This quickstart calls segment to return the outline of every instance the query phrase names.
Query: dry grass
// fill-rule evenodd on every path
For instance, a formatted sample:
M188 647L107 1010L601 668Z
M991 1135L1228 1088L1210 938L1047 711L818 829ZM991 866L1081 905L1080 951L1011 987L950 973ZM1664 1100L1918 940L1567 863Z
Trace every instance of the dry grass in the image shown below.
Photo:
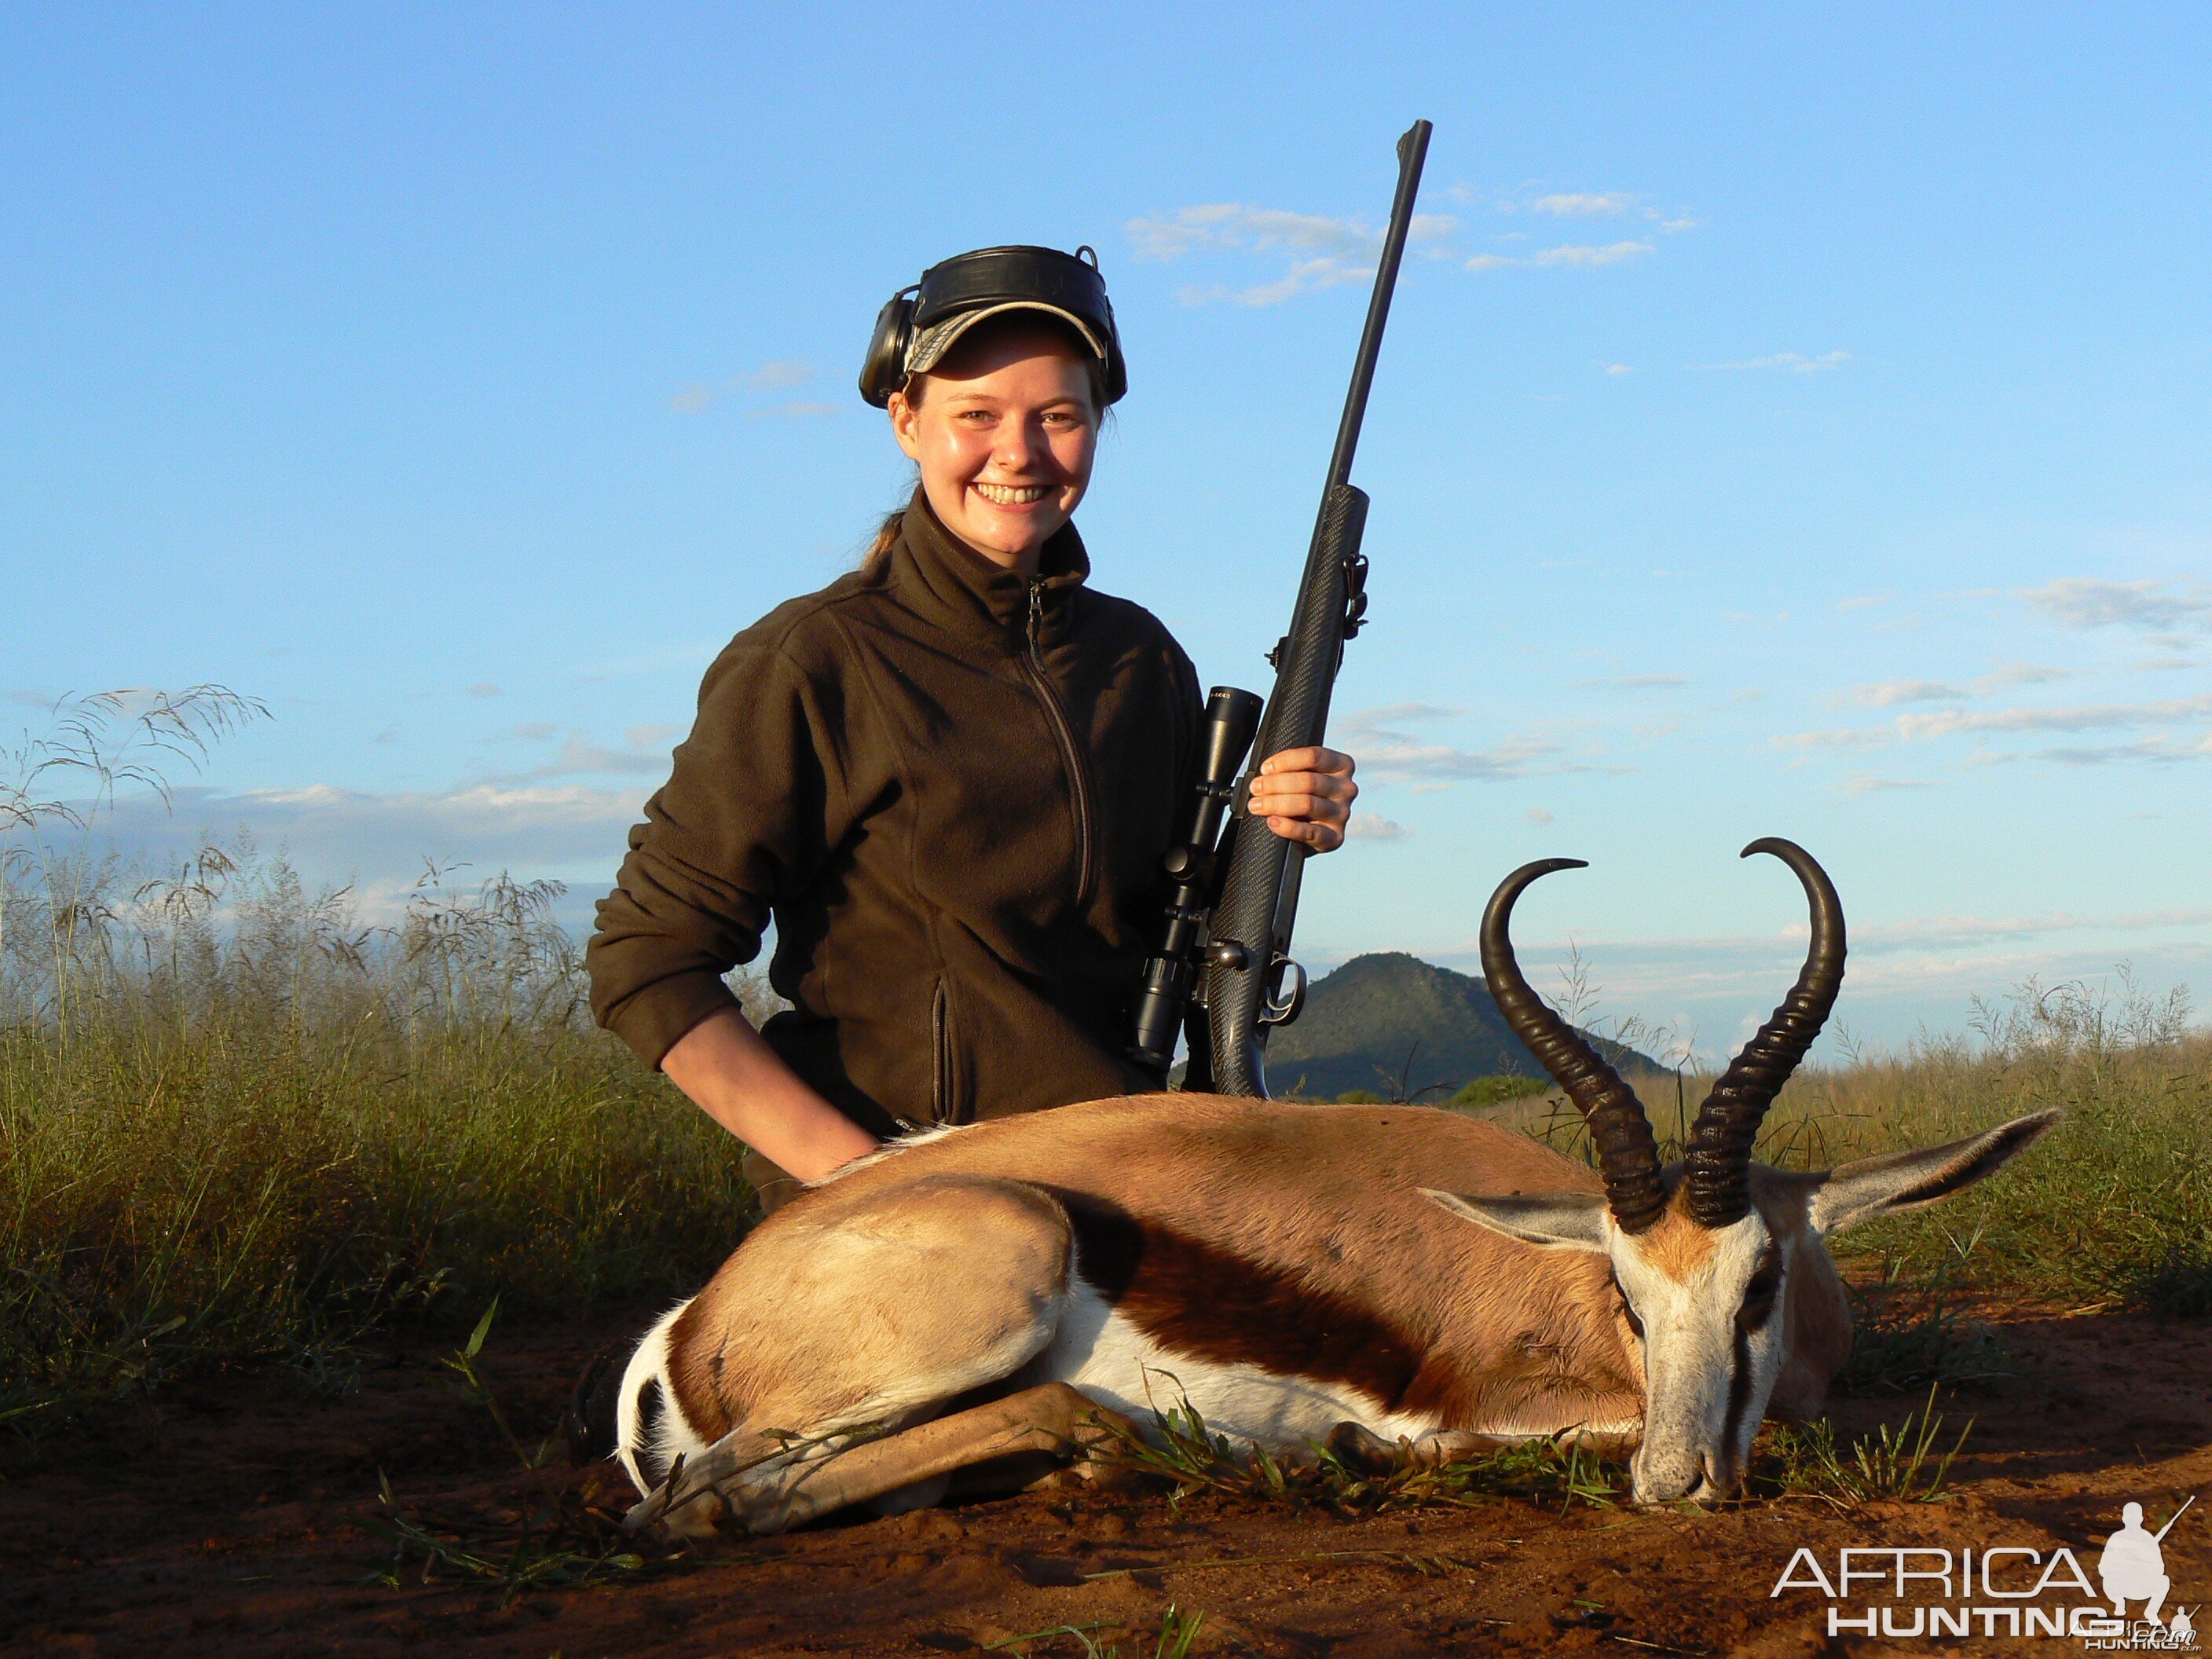
M213 716L187 698L144 711L80 707L58 769L52 744L19 756L14 792L0 791L0 1415L21 1429L47 1425L79 1401L153 1389L180 1371L246 1362L289 1363L311 1386L341 1393L352 1384L351 1343L383 1320L422 1311L472 1319L496 1295L514 1308L569 1306L692 1287L742 1236L753 1206L728 1138L585 1018L579 952L549 914L558 888L494 879L465 890L430 870L392 927L365 926L348 893L308 894L284 861L240 845L207 848L178 870L136 872L98 857L80 809L36 798L62 769L93 799L150 770L147 740L206 732Z
M585 1018L577 950L550 915L557 889L495 879L465 889L431 870L392 926L367 927L347 893L308 894L283 860L234 844L168 871L131 872L96 856L86 818L120 787L160 787L161 773L253 709L206 690L143 706L93 699L0 772L0 1421L35 1431L84 1400L154 1389L180 1371L252 1362L289 1364L309 1387L343 1393L353 1381L350 1346L383 1321L426 1311L472 1321L496 1295L520 1311L690 1289L733 1247L753 1212L731 1140ZM2212 1041L2187 1029L2183 1005L2136 998L2124 981L2107 995L2075 987L2026 988L1969 1032L1794 1080L1766 1126L1761 1156L1801 1168L1954 1136L2055 1104L2069 1120L1996 1179L1933 1211L1868 1226L1843 1240L1910 1293L1864 1311L1859 1384L1912 1388L2002 1369L2003 1358L1946 1311L1954 1291L1996 1287L2203 1316L2212 1305ZM1577 1148L1582 1125L1553 1097L1464 1106ZM1667 1075L1641 1080L1662 1141L1675 1141L1706 1080Z

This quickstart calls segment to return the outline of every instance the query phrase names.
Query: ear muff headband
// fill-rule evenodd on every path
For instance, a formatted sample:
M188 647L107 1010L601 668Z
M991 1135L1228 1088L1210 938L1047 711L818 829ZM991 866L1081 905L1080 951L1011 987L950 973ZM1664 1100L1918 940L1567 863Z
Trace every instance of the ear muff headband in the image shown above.
M1105 346L1106 403L1115 403L1127 391L1126 367L1105 287L1092 255L1090 260L1054 249L1030 246L1003 246L967 252L929 268L916 286L895 295L880 311L858 382L864 400L880 408L905 384L916 338L924 331L964 314L1024 305L1060 314Z

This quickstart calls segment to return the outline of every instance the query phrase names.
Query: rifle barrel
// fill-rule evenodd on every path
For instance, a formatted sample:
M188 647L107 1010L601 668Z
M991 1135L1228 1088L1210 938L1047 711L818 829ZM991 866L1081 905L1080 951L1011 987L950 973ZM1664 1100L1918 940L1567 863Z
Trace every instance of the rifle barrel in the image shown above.
M1359 343L1352 380L1328 474L1328 489L1347 483L1411 222L1433 125L1419 118L1398 143L1401 173L1370 301Z

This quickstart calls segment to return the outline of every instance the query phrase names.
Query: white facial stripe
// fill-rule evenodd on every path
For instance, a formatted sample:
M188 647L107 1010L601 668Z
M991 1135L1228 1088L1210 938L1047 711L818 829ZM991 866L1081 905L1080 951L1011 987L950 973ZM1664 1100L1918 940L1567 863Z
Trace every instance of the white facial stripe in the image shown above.
M1616 1277L1644 1326L1646 1407L1644 1435L1634 1464L1638 1498L1657 1502L1686 1494L1703 1479L1739 1480L1743 1460L1780 1372L1784 1349L1783 1301L1787 1277L1777 1279L1771 1314L1756 1328L1740 1326L1747 1290L1773 1250L1773 1265L1786 1271L1786 1259L1756 1212L1712 1235L1711 1254L1680 1279L1649 1261L1635 1235L1616 1235L1611 1253Z

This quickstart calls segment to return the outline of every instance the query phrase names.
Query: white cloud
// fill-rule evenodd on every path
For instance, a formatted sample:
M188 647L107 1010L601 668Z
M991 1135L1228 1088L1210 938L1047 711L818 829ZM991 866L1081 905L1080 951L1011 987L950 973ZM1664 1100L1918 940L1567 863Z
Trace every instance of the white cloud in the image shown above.
M1898 720L1899 737L1905 741L1923 741L1963 732L2077 732L2212 719L2212 694L2187 699L2162 700L2138 704L2109 704L2041 708L2021 708L1984 711L1948 710L1932 714L1900 715Z
M2074 671L2031 664L2005 664L1965 685L1929 679L1905 678L1856 686L1840 697L1831 699L1832 705L1849 702L1864 706L1884 707L1909 702L1956 702L1989 696L2001 689L2015 685L2045 684L2072 677Z
M1609 376L1626 376L1636 373L1633 367L1625 363L1607 363L1601 365L1604 373Z
M1185 208L1170 216L1131 220L1126 227L1139 259L1170 261L1206 253L1288 252L1299 256L1286 272L1273 281L1243 287L1224 284L1185 289L1180 295L1187 304L1225 301L1249 306L1275 305L1308 290L1371 280L1382 247L1382 234L1358 222L1235 204L1212 204ZM1408 245L1441 244L1455 233L1458 222L1448 216L1416 214L1408 228Z
M1891 741L1891 735L1886 729L1833 729L1774 735L1769 743L1775 747L1812 749L1832 747L1851 748L1881 747Z
M1657 228L1662 234L1679 234L1696 228L1698 222L1692 218L1685 216L1659 221Z
M1524 815L1527 821L1535 825L1547 825L1555 822L1553 815L1547 810L1540 806L1530 808Z
M1406 839L1412 832L1401 824L1376 812L1353 812L1346 825L1348 836L1354 839L1386 842Z
M723 381L719 392L702 383L690 383L670 396L669 404L676 412L689 414L704 413L720 396L748 391L784 391L811 380L818 371L808 362L795 359L771 361L755 370L732 376ZM823 404L783 405L781 409L750 411L757 416L829 410L833 406Z
M1893 592L1886 592L1881 593L1851 597L1838 601L1835 608L1841 611L1849 611L1874 607L1889 602L1894 596Z
M1802 374L1808 374L1833 369L1850 361L1852 354L1841 350L1836 350L1817 356L1808 356L1795 352L1784 352L1748 360L1693 366L1699 368L1729 371L1759 370L1778 370Z
M1687 687L1693 682L1686 676L1662 674L1643 674L1579 682L1583 686L1628 690L1669 690Z
M551 722L528 722L515 725L510 728L511 735L522 741L530 742L543 741L553 736L557 727Z
M666 741L688 729L678 725L641 725L629 728L621 749L599 744L580 733L571 733L553 758L520 772L498 775L486 781L495 787L524 787L555 778L582 775L666 777L671 765ZM516 736L537 740L550 734L550 725L538 724L514 729Z
M1616 215L1626 211L1631 204L1632 198L1624 192L1590 193L1575 192L1551 194L1534 198L1527 204L1531 210L1565 216L1583 216L1597 215Z
M1524 775L1535 771L1577 769L1545 761L1558 753L1557 744L1533 737L1512 737L1491 750L1474 751L1419 741L1399 728L1414 724L1455 716L1463 711L1421 703L1401 703L1359 711L1347 718L1331 738L1355 755L1362 777L1379 782L1445 782L1464 779L1485 779Z
M793 401L781 404L744 411L746 419L801 419L838 415L840 405L823 401Z
M1923 679L1899 679L1855 687L1840 700L1877 708L1906 702L1964 700L1970 695L1966 688L1948 683Z
M1485 252L1473 256L1466 261L1466 269L1472 270L1484 270L1498 269L1519 264L1517 259L1500 254Z
M770 362L749 374L735 377L727 384L730 390L743 388L767 391L787 389L805 383L817 373L813 365L802 360L780 360Z
M2154 578L2120 583L2083 578L2064 578L2039 588L2014 590L2014 596L2064 624L2083 629L2117 625L2165 629L2212 616L2212 598L2168 592L2166 582Z
M376 793L327 786L226 793L197 786L177 789L173 811L164 811L157 797L125 796L101 812L100 832L123 853L152 855L197 845L203 833L222 836L248 829L264 848L283 849L311 884L354 882L364 894L404 894L427 859L460 862L483 874L503 867L526 877L568 871L581 882L611 881L623 853L628 829L640 818L645 789L476 783L443 791Z
M501 687L487 681L470 684L465 690L470 696L488 698L499 696L501 693Z
M2076 671L2033 664L2018 663L2001 665L1989 673L1979 677L1972 683L1976 696L1986 696L1995 690L2008 685L2048 684L2072 677Z
M1854 774L1838 787L1842 793L1852 796L1861 796L1875 793L1928 789L1938 787L1934 781L1886 779L1865 774Z
M1654 251L1651 244L1632 240L1624 240L1601 246L1567 245L1540 250L1530 256L1530 262L1540 267L1595 268L1609 265L1630 258Z

